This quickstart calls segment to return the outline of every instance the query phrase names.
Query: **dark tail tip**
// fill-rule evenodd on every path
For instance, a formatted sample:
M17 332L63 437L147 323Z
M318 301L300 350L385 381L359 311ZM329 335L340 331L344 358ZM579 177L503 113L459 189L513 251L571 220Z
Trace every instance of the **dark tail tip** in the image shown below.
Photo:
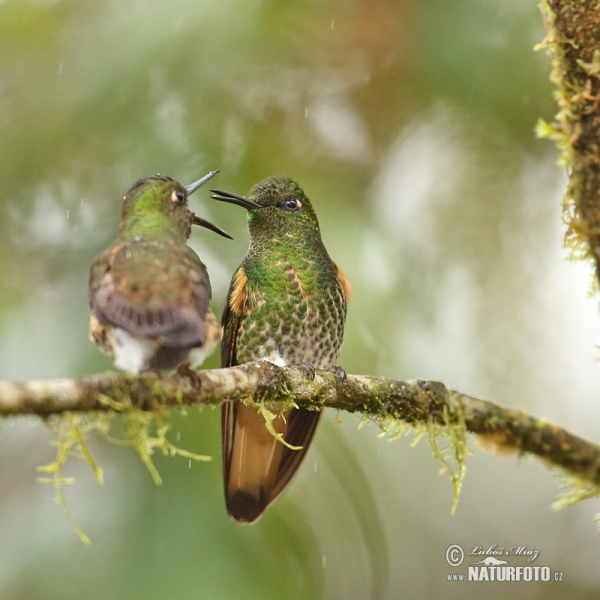
M257 497L251 494L239 490L230 495L226 495L226 504L229 515L239 523L246 524L250 524L258 520L267 507L268 503L264 493Z

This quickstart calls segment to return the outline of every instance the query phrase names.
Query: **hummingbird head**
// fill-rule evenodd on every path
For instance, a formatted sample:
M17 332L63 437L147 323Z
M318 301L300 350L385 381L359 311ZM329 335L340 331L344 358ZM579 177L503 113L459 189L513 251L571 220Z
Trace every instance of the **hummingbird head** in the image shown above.
M124 198L121 217L120 233L123 237L131 235L142 237L149 235L163 234L187 240L191 232L191 224L197 224L210 229L226 237L231 237L220 229L191 212L188 207L188 196L219 172L212 171L201 179L187 186L182 185L170 177L157 174L140 180L133 185Z
M247 197L220 190L212 190L214 199L239 205L248 210L248 218L251 237L275 239L282 241L289 239L293 241L300 236L304 237L314 234L320 237L318 220L310 201L298 184L289 177L279 176L268 178L254 186Z

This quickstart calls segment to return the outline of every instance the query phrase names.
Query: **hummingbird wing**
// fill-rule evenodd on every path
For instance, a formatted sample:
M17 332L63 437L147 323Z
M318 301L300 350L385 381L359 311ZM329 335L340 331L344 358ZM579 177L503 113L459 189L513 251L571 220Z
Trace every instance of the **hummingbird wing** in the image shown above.
M287 486L305 456L321 416L321 411L311 411L293 408L285 411L272 423L276 431L283 436L287 443L302 449L293 450L284 445L267 430L264 418L254 407L229 401L222 406L222 446L225 496L228 513L239 522L251 523L257 520L270 504L274 502ZM248 279L242 265L233 277L222 321L223 331L221 350L222 367L238 365L236 347L239 329L252 296L248 288Z
M90 286L92 311L100 323L109 323L126 331L133 336L143 338L158 338L164 346L178 348L191 348L201 346L206 338L204 319L207 312L211 293L209 280L205 267L193 250L186 246L166 248L151 242L122 243L114 245L99 256L92 268Z

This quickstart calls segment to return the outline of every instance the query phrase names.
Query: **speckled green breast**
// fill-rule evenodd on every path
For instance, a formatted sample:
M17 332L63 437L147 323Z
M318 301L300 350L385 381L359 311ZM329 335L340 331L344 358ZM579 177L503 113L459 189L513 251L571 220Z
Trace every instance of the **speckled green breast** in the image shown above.
M309 363L316 368L327 369L335 366L341 348L346 312L346 302L336 266L323 249L300 255L275 257L252 255L247 256L242 265L248 278L247 291L248 299L238 332L236 344L236 357L238 363L264 359L278 364Z

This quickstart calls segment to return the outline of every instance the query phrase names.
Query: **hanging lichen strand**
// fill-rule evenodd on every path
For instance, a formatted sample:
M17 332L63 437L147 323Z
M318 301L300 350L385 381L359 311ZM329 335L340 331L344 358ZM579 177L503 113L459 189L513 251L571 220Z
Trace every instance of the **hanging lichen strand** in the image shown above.
M35 414L40 416L63 415L50 421L59 433L57 460L46 468L57 488L57 498L61 501L62 467L67 456L76 454L92 466L98 477L101 472L85 445L85 434L95 428L109 441L115 441L108 428L110 414L124 415L127 424L126 433L117 443L133 447L137 452L157 483L161 480L150 458L155 450L203 461L207 458L176 447L167 439L169 411L174 408L184 410L186 406L219 405L226 401L263 402L266 410L274 399L282 399L307 408L329 407L360 414L366 419L376 422L390 437L399 436L408 426L419 434L428 433L432 451L452 480L454 491L454 510L465 472L465 460L468 453L467 432L475 433L480 446L494 451L496 455L534 455L563 477L562 487L570 488L554 506L558 508L600 494L600 447L544 420L448 389L442 383L430 381L397 381L384 378L349 375L345 377L318 369L313 379L305 368L280 367L266 362L255 362L227 369L211 369L198 372L201 387L195 387L187 377L107 373L84 378L19 383L0 381L0 416ZM87 413L82 421L71 413Z

